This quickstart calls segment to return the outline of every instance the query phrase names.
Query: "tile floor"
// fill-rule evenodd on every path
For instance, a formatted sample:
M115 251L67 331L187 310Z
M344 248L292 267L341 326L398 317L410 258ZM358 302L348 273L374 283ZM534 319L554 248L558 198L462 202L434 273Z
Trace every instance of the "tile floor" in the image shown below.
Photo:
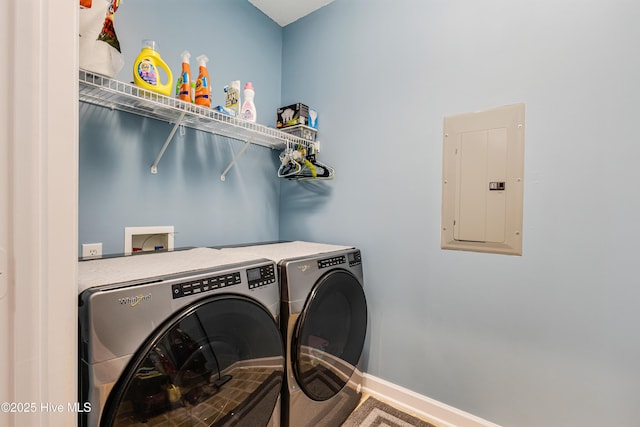
M421 414L416 413L412 411L408 411L404 408L399 407L392 402L388 400L381 396L374 396L363 392L360 402L354 411L363 403L367 400L368 397L373 397L378 400L388 405L393 407L399 411L404 412L423 421L430 423L437 427L441 427L441 425L433 420L428 418Z

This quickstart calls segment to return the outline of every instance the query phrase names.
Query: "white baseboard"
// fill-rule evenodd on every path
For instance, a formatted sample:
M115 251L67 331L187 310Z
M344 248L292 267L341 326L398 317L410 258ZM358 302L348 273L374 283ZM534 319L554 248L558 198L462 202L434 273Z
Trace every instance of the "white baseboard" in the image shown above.
M498 425L435 400L371 375L365 373L363 376L363 392L388 403L400 409L431 421L441 427L500 427Z

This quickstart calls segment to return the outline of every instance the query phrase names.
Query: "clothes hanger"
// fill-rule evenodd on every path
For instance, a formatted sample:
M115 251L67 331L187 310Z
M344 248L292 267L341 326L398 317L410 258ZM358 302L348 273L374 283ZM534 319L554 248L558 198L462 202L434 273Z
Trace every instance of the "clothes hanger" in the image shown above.
M289 179L302 180L324 180L333 179L335 173L334 169L318 161L315 157L315 155L310 155L312 156L305 157L302 169L300 172L288 176Z
M310 168L306 167L299 173L288 178L295 179L300 181L315 180L328 180L333 179L335 174L334 169L328 166L317 161L313 162L306 160L311 164L313 168L313 173Z
M335 173L334 169L322 163L317 160L316 153L313 146L305 148L299 144L296 149L289 146L280 154L281 165L278 171L278 177L299 180L333 179Z
M278 170L278 177L285 178L292 176L301 172L302 170L302 166L299 161L303 157L301 153L297 150L287 147L280 155L281 164Z

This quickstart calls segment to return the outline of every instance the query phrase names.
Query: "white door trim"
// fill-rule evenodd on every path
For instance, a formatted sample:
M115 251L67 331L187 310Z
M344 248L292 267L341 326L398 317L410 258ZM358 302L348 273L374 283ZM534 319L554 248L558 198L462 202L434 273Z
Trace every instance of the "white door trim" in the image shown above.
M78 415L69 410L68 404L77 401L77 295L76 274L77 268L78 164L77 1L52 2L45 0L8 0L1 22L3 29L0 51L4 63L2 73L5 95L1 98L3 114L3 141L0 152L8 166L0 172L3 186L0 190L0 198L6 198L5 209L0 212L0 246L5 246L8 260L7 291L0 299L3 328L0 332L0 347L7 350L0 353L0 401L33 403L34 413L0 414L0 424L19 426L73 426ZM53 405L63 405L61 414L48 411Z

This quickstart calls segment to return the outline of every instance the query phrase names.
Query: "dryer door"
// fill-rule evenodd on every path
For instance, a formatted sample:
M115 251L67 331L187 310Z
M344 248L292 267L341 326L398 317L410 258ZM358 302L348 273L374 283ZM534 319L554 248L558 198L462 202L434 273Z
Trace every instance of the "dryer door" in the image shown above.
M136 352L110 394L100 422L101 426L149 425L266 426L271 418L279 398L284 372L284 357L282 339L275 321L263 307L250 299L238 296L215 296L201 300L180 312L156 330L147 343Z
M362 286L355 276L344 270L333 270L322 277L315 285L299 318L293 335L292 348L292 364L297 381L303 391L311 398L318 401L324 401L336 395L346 384L351 377L360 359L365 339L367 323L367 309L365 296Z

